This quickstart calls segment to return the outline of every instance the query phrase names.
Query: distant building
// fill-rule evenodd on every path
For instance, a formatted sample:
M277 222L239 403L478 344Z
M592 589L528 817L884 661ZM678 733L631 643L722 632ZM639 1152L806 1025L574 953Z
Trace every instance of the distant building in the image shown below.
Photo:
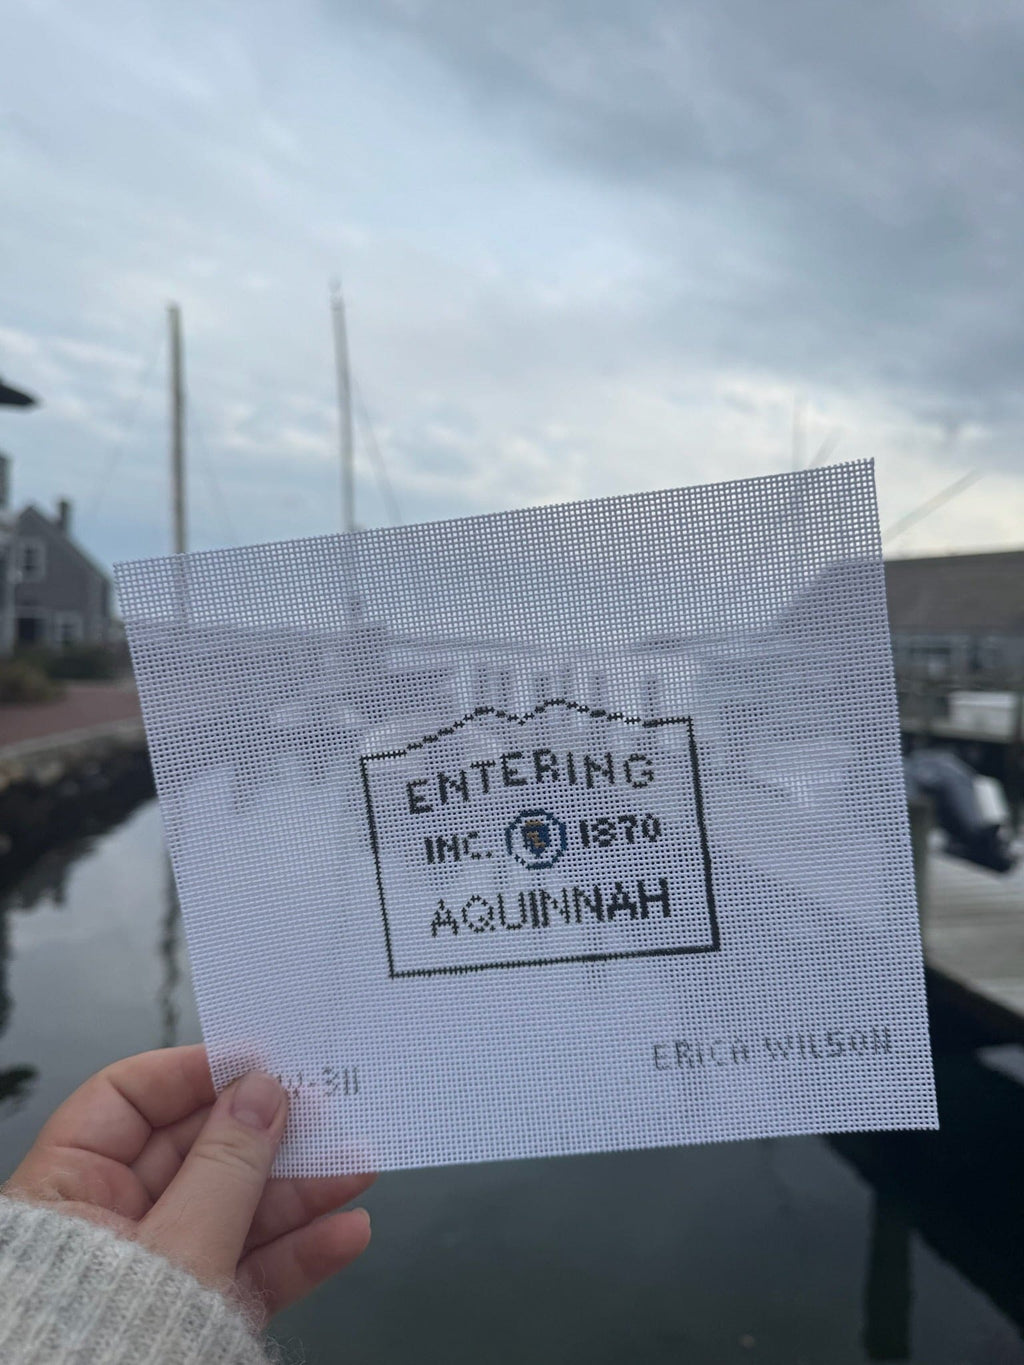
M897 675L987 687L1012 686L1024 682L1024 550L889 560L885 566L888 607Z
M15 638L17 645L34 645L57 649L80 643L105 644L112 639L111 608L111 583L108 575L71 539L71 503L60 500L56 517L50 518L30 504L18 514L15 533L14 596Z

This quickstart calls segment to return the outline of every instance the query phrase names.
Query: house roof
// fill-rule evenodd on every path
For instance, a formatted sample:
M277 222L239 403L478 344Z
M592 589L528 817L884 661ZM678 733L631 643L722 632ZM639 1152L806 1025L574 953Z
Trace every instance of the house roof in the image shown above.
M73 551L87 569L110 583L110 575L87 554L72 537L62 530L57 520L48 516L33 504L28 504L18 514L19 531L23 531L23 519L34 520L43 524L40 529L45 529L48 534L54 537L60 537L68 548Z
M959 632L977 634L1024 635L1024 549L1008 551L888 560L885 566L890 625L894 631L938 633Z

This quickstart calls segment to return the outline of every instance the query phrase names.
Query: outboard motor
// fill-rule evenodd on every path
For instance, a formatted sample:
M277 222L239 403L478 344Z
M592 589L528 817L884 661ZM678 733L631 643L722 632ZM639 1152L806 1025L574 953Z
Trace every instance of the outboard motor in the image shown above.
M1000 787L990 779L982 777L954 754L939 748L917 749L903 758L908 797L924 795L931 799L938 820L947 835L946 853L1000 873L1010 872L1018 861L1007 836L1005 803Z

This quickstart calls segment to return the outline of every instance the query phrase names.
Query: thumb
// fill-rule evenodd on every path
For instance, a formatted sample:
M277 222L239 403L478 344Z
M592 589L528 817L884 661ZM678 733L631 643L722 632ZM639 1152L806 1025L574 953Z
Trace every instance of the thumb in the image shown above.
M176 1176L139 1224L138 1241L192 1272L199 1280L220 1288L233 1279L256 1210L262 1196L285 1125L287 1113L287 1093L273 1077L251 1072L221 1094Z

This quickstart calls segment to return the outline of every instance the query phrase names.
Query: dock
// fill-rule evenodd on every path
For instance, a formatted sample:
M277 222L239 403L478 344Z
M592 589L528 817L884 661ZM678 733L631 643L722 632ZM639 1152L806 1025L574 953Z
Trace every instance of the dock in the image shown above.
M1024 863L1005 876L945 856L933 847L928 859L922 929L926 962L932 978L933 993L972 1021L990 1041L1024 1042Z

